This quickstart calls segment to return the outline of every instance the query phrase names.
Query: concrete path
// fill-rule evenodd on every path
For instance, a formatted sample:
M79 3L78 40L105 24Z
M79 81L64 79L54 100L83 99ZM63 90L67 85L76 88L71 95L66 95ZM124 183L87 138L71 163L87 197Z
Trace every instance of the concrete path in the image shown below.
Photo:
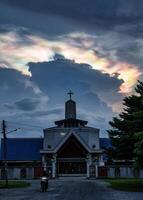
M43 194L40 190L40 182L38 181L31 181L31 187L22 189L10 189L0 190L0 199L5 200L143 200L143 193L138 193L124 192L113 190L107 187L107 185L104 181L98 180L87 180L84 178L59 178L61 179L51 180L49 183L49 188L48 192L44 193Z

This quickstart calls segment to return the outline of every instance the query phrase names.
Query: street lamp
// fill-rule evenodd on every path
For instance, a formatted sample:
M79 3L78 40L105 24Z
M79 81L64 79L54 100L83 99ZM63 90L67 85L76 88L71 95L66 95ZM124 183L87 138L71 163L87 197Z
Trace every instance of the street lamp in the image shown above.
M18 128L11 131L7 132L6 131L6 135L10 133L15 132L19 130L21 130L21 128Z
M20 128L15 129L6 133L6 127L5 120L3 120L2 123L2 128L3 138L4 144L3 142L4 146L3 145L4 149L4 170L5 174L4 172L5 178L5 187L8 187L8 182L7 167L7 134L14 132L19 130Z

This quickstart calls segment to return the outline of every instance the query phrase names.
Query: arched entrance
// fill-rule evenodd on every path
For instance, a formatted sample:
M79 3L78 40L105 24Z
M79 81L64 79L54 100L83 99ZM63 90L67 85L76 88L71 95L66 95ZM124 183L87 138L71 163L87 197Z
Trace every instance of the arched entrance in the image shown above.
M57 175L86 175L87 171L86 160L87 151L85 148L78 140L74 135L71 135L68 139L62 146L57 153Z

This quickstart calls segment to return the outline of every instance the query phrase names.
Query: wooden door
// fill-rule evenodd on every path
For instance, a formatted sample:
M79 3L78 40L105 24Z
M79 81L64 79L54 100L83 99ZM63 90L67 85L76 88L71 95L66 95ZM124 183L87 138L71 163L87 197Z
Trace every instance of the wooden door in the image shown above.
M41 167L35 167L34 170L34 178L39 178L43 176L43 168Z
M105 167L101 166L103 167L98 167L98 177L107 177L108 173L107 172L107 167Z

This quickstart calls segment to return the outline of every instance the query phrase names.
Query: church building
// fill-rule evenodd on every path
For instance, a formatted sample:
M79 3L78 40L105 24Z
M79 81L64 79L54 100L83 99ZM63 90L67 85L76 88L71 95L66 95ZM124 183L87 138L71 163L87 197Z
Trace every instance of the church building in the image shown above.
M44 168L47 172L51 172L52 179L59 176L84 176L88 178L92 177L98 177L98 170L99 166L103 166L104 164L102 157L103 150L100 147L99 128L89 127L88 122L77 118L76 107L76 102L71 98L73 94L71 91L67 94L69 95L69 100L65 104L65 119L55 121L55 127L48 128L44 129L44 135L43 148L40 152L42 156L42 163Z
M77 118L76 107L76 103L71 97L73 93L70 90L69 94L69 100L65 104L65 119L55 121L55 125L54 127L43 129L44 137L40 138L7 138L7 170L4 165L5 161L4 154L5 156L4 141L3 137L0 141L0 180L5 178L5 171L7 171L8 179L38 179L43 175L43 171L50 173L51 178L54 178L64 176L83 176L89 178L117 177L128 177L132 178L135 176L133 168L133 163L130 161L126 162L121 160L110 160L110 156L107 154L107 150L111 150L112 146L109 138L99 138L99 130L100 129L88 126L88 122ZM140 177L143 178L143 169L140 172Z

